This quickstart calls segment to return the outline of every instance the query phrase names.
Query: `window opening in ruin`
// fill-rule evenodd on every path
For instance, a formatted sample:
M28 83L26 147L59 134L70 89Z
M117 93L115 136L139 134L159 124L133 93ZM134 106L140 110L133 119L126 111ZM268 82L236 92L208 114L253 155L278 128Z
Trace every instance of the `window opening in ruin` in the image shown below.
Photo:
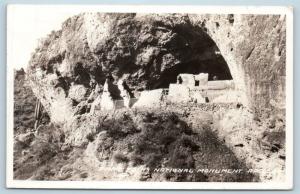
M209 98L207 97L205 97L205 102L208 103L209 103Z
M178 83L181 84L182 84L183 81L180 75L178 78Z
M195 86L199 86L199 80L195 80Z

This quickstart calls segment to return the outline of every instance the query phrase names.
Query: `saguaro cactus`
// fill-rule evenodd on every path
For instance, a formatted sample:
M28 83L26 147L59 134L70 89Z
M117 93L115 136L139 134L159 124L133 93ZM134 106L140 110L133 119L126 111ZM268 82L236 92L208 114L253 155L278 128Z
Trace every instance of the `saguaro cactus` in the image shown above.
M35 121L34 128L36 131L39 124L42 117L42 105L40 101L40 100L37 99L36 101L35 112Z

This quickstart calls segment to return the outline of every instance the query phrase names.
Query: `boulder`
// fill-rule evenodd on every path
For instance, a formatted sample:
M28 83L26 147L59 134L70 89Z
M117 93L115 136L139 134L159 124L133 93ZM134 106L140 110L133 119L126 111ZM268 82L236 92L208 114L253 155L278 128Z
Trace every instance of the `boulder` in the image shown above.
M188 86L180 84L170 84L168 98L168 100L175 103L186 102L191 101L190 90Z
M158 107L162 103L163 97L163 89L158 89L154 90L146 91L141 92L139 99L135 103L133 106L134 108L145 107Z
M27 146L29 146L32 141L34 140L35 136L33 132L28 132L26 133L25 133L18 135L16 139L20 142Z

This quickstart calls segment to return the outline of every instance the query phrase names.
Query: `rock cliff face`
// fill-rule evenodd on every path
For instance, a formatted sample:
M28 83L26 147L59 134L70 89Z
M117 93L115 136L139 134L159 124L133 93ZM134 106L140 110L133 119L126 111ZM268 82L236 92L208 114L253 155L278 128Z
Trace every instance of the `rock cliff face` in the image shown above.
M79 113L87 112L89 108L88 104L96 98L97 92L92 92L98 87L102 91L105 80L108 76L112 76L116 82L120 79L126 79L128 86L133 90L153 89L166 87L176 80L176 76L180 73L195 73L204 72L209 73L210 77L216 76L220 79L233 79L237 88L244 91L246 98L245 104L259 111L266 108L270 109L278 102L283 102L285 89L285 17L281 16L237 15L189 15L167 14L160 15L152 14L115 14L85 13L71 18L64 22L60 31L53 32L42 41L32 56L27 72L34 92L51 116L52 122L63 123Z
M245 92L248 97L248 102L250 106L259 112L266 110L266 112L276 109L282 109L285 105L285 81L286 59L286 21L284 15L200 15L190 15L193 25L202 25L210 36L215 42L220 50L228 65L236 85Z

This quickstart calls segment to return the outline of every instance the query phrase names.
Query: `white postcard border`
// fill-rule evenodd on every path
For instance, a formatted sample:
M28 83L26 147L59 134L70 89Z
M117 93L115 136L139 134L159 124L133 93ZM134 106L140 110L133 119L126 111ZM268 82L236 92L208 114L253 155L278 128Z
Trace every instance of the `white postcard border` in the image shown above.
M286 120L286 178L285 182L266 182L252 183L236 182L232 183L224 182L143 182L109 181L47 181L17 180L13 180L13 108L14 102L13 85L14 83L13 68L10 64L11 53L7 52L7 131L7 135L6 182L7 188L51 188L74 189L187 189L191 190L198 189L204 189L219 190L224 189L237 190L287 190L293 188L293 7L267 6L190 6L181 5L177 6L163 5L32 5L10 4L7 8L7 32L12 27L11 15L15 8L34 9L38 8L46 9L50 8L59 9L77 9L83 12L120 12L127 13L131 12L146 13L185 13L208 14L286 14L287 31L286 40ZM7 50L9 50L9 42L13 38L7 33Z

